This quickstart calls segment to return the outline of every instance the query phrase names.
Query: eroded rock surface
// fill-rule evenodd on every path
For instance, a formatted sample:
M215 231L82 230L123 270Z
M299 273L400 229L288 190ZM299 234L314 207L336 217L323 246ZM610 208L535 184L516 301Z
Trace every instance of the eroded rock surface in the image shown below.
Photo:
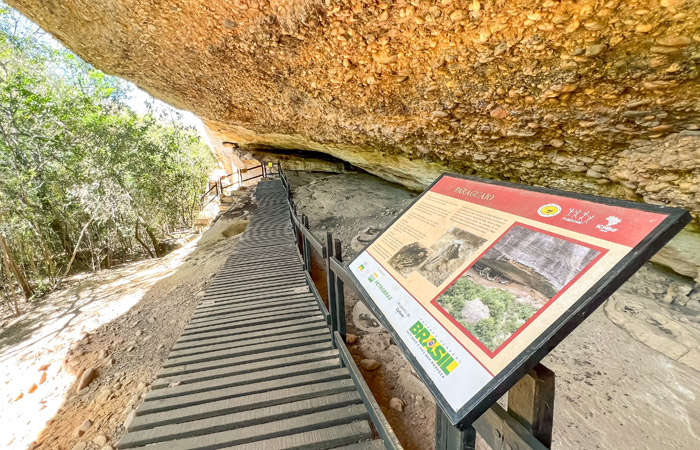
M331 154L381 176L415 188L423 187L441 171L447 170L625 198L680 205L699 213L699 118L700 2L696 0L469 1L279 0L177 0L9 0L15 6L96 67L136 82L151 94L199 115L222 140L319 151Z

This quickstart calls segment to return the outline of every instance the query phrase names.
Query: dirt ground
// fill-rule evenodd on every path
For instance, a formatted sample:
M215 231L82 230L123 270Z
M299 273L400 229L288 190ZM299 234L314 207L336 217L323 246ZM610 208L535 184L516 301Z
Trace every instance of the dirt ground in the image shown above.
M73 277L66 288L43 299L37 307L0 331L0 398L6 401L0 412L0 449L111 449L124 433L123 421L140 401L212 278L229 254L244 226L246 212L251 209L250 192L237 197L237 203L200 237L163 258L142 261L99 273ZM76 383L84 372L94 369L95 379L77 394Z
M695 450L700 448L700 409L697 405L700 397L700 308L678 308L670 304L677 292L688 293L693 285L692 281L672 274L652 264L647 264L542 362L557 374L553 449L569 450L610 449L658 450L662 449ZM304 174L299 177L289 176L300 212L308 214L312 230L320 235L329 231L342 240L345 260L349 260L408 204L416 194L367 174L318 175ZM346 291L346 309L349 333L357 334L358 340L350 348L356 360L371 358L382 363L377 370L363 372L374 394L405 448L427 450L434 447L434 404L429 393L388 335L364 305ZM402 412L390 407L391 398L399 398L404 405ZM488 448L482 440L476 448Z

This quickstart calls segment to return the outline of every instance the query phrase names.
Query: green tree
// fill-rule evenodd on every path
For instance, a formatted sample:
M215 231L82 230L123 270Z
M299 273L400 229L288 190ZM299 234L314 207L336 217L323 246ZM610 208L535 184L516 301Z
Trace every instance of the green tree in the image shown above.
M213 155L194 130L181 124L180 116L152 111L141 117L124 104L130 89L124 81L102 74L48 38L34 25L0 3L0 237L3 243L0 276L0 291L15 313L18 309L15 292L18 286L27 299L50 289L73 269L99 270L111 266L113 261L138 257L143 254L161 256L160 238L175 229L190 226L198 210L198 200L214 162Z

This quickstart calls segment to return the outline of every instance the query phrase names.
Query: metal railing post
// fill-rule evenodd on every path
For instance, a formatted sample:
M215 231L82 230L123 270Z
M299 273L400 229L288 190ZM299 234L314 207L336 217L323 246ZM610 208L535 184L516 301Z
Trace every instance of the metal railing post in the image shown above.
M328 295L329 315L327 318L327 324L331 326L331 331L333 348L335 348L335 339L333 338L333 334L335 321L333 315L335 300L335 276L331 268L330 260L334 253L333 248L333 238L332 233L328 232L326 234L326 250L327 248L326 267L327 281Z
M436 430L435 435L435 450L475 450L476 436L476 430L471 426L467 427L464 431L460 430L451 423L449 419L442 410L436 403L436 409L435 426Z
M340 277L335 277L335 294L336 316L336 320L337 330L345 343L346 333L346 321L344 297L344 284ZM334 249L333 253L335 258L340 262L342 262L342 245L340 239L334 239Z

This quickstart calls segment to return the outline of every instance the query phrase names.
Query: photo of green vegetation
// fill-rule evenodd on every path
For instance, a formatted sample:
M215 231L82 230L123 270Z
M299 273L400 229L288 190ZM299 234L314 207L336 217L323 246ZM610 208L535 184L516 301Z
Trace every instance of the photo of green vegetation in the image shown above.
M486 288L479 285L464 275L437 299L437 303L441 306L466 329L492 352L498 347L521 326L539 309L530 304L516 301L516 295L508 291L498 288ZM480 313L488 316L480 318Z
M514 333L542 307L592 262L600 254L597 250L554 236L524 227L516 224L505 234L437 299L437 303L453 318L490 350L494 351Z

